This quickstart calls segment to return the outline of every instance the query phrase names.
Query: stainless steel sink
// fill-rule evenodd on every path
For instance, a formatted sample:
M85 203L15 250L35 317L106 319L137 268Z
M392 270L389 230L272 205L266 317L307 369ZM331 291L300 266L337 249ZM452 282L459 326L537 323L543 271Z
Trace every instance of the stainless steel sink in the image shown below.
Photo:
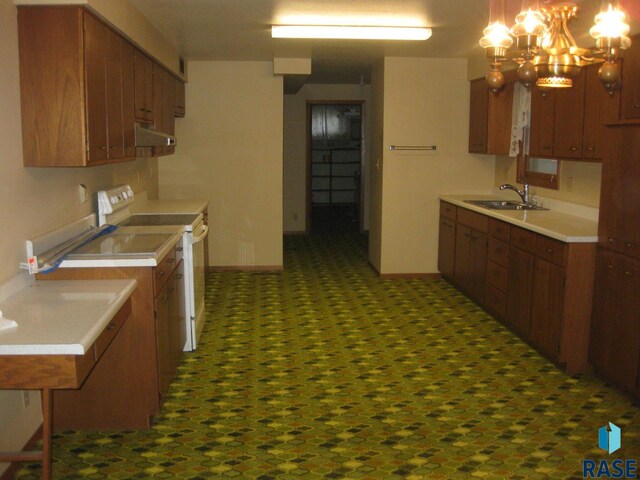
M514 201L490 200L465 200L465 202L485 208L489 209L498 210L548 210L548 209L529 204L525 204L520 202Z

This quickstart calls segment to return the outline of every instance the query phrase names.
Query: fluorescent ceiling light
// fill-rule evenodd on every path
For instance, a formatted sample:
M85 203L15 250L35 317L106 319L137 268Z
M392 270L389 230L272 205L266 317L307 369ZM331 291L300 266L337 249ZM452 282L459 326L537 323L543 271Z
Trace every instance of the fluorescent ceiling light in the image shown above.
M323 39L363 39L386 40L426 40L431 37L432 33L431 28L405 27L365 26L314 25L272 25L272 38L300 38Z

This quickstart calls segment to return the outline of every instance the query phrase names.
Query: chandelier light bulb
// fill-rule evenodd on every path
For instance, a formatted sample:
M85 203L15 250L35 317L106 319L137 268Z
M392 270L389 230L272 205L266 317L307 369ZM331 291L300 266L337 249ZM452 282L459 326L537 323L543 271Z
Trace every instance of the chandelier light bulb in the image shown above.
M513 40L509 34L509 30L506 25L500 22L492 22L483 31L483 36L479 42L480 46L484 48L508 49L513 44Z
M516 22L511 30L511 34L517 37L523 35L533 35L540 36L547 32L547 27L545 23L543 13L529 9L518 14L515 18Z
M597 14L594 19L595 24L590 30L591 36L596 39L607 38L615 38L626 39L630 46L630 41L627 36L629 32L630 28L626 18L625 12L618 8L614 8L610 3L607 9Z

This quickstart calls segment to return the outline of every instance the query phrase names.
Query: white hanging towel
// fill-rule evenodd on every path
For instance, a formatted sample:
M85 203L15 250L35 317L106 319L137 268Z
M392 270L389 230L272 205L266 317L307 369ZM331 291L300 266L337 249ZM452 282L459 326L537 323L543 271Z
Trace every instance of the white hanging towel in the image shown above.
M525 138L525 130L529 125L531 102L531 91L519 82L516 82L514 86L513 104L512 111L512 122L509 157L515 157L519 154L520 148L520 143L523 142L523 153L528 154L528 138Z

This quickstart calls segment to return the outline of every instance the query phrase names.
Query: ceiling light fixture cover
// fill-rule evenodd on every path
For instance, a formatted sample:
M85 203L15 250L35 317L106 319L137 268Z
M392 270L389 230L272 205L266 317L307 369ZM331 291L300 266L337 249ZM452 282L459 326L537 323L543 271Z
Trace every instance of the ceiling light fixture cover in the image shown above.
M412 27L365 26L321 25L272 25L272 38L295 38L318 39L360 39L383 40L412 40L417 41L426 40L432 36L432 28Z

